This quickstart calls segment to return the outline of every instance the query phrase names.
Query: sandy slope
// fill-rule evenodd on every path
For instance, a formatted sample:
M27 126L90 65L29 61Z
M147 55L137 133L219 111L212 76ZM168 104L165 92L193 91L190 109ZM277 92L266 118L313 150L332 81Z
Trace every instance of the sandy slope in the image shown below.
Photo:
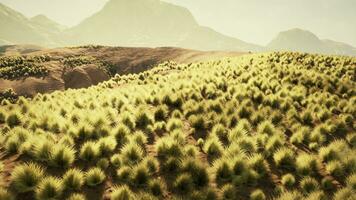
M20 95L32 96L37 93L46 93L58 90L62 90L70 88L85 88L111 78L104 70L93 64L79 66L72 69L65 68L59 60L65 57L90 56L96 59L107 62L114 66L115 71L119 74L136 73L144 71L162 62L170 60L179 63L186 63L209 60L229 56L238 56L244 53L239 52L207 52L168 47L156 48L137 48L115 47L104 47L92 48L88 47L68 48L46 49L36 49L36 51L27 51L22 47L10 47L8 51L4 50L3 55L50 55L53 59L44 65L50 70L48 76L40 78L32 77L15 80L5 80L0 78L0 91L11 88Z

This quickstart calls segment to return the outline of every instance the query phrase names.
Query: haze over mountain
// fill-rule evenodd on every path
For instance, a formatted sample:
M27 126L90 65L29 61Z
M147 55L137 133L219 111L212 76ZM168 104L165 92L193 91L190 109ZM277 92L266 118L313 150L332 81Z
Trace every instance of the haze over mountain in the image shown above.
M181 47L191 49L211 51L211 50L228 51L252 51L256 52L261 51L276 50L299 51L304 52L349 55L356 55L355 48L346 44L329 40L321 40L313 33L299 29L294 29L282 32L265 47L248 43L235 38L224 35L210 28L199 25L190 11L185 8L159 0L109 0L103 8L74 27L66 28L43 15L36 16L30 19L6 6L0 4L0 45L15 44L33 44L47 47L70 46L92 44L115 46L144 47L157 47L164 46Z
M0 44L4 45L13 44L33 44L45 46L58 46L64 44L62 40L65 39L64 38L60 30L53 26L57 23L50 21L47 17L44 22L44 17L37 17L29 19L20 13L0 3Z
M190 12L185 8L157 0L111 0L106 4L102 10L85 20L77 26L69 30L68 33L74 36L74 42L79 44L96 43L103 45L136 46L144 46L148 47L163 46L172 46L202 50L230 50L245 51L252 50L254 51L262 49L259 46L246 43L240 40L222 35L209 28L199 26Z
M333 54L346 55L356 55L356 48L344 43L332 41L333 40L323 40L319 39L316 35L309 31L304 30L297 28L281 32L267 45L267 49L273 50L284 51L295 51L311 53Z

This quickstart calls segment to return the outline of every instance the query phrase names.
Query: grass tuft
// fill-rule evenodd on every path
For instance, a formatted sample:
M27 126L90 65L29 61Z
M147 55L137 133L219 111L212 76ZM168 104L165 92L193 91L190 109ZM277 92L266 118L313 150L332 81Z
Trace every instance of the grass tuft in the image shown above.
M35 195L38 200L44 200L51 199L55 200L56 199L60 199L61 196L63 192L63 185L61 180L57 178L51 177L46 177L39 182L38 186L35 191Z
M85 175L84 174L81 170L75 169L69 169L63 176L63 184L65 188L65 189L70 190L74 190L78 191L82 187L84 183L84 179Z
M88 170L85 174L85 181L88 186L92 187L96 186L100 184L105 180L106 176L104 172L99 168L95 167Z
M44 176L44 172L43 168L36 164L32 163L27 163L18 166L14 168L14 169L11 176L11 182L17 192L22 193L32 191L36 188L37 185Z

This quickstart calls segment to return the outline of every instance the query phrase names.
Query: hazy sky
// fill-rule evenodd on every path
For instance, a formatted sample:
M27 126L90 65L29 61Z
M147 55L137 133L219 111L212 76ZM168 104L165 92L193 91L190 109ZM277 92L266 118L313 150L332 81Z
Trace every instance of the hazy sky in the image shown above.
M247 41L264 45L270 41L280 31L298 27L312 31L320 37L348 43L356 47L356 0L164 0L188 8L193 14L201 25L209 26L222 33ZM101 9L107 0L0 0L3 3L19 11L27 16L33 16L39 14L44 14L62 24L69 26L75 25L93 13Z

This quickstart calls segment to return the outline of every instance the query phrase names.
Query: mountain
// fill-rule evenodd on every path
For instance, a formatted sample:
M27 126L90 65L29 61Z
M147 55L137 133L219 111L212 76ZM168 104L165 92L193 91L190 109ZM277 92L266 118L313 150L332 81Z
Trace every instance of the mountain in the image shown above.
M170 46L188 48L200 50L230 50L246 51L250 50L254 51L263 49L257 45L249 44L237 39L223 35L208 28L200 26L189 11L185 8L158 0L110 0L99 12L86 19L78 25L66 31L73 37L72 43L83 44L93 43L102 45L125 46L143 46L147 47L166 46Z
M58 32L63 30L67 28L66 27L48 18L47 16L43 15L38 15L36 16L31 18L30 21L34 24L35 24L40 27L47 29L49 31L56 31Z
M333 54L346 55L351 55L356 56L356 48L346 44L329 40L323 40L319 39L316 35L309 31L296 28L279 33L276 38L273 39L266 47L271 50L286 51L295 51L311 53Z
M57 46L64 43L60 41L62 40L62 36L59 31L54 30L50 27L46 27L39 23L34 20L30 20L20 13L0 3L0 44L4 45L13 44L33 44L45 46Z
M110 46L143 47L161 47L166 46L207 51L252 51L256 52L261 51L297 51L310 53L314 53L348 55L356 56L356 48L344 43L328 40L323 40L311 32L297 28L281 32L265 47L247 43L238 39L224 35L210 28L199 25L188 9L159 0L109 0L101 10L90 16L74 27L66 28L43 15L39 15L29 19L14 10L0 3L0 45L32 44L47 47L71 46L92 44Z

